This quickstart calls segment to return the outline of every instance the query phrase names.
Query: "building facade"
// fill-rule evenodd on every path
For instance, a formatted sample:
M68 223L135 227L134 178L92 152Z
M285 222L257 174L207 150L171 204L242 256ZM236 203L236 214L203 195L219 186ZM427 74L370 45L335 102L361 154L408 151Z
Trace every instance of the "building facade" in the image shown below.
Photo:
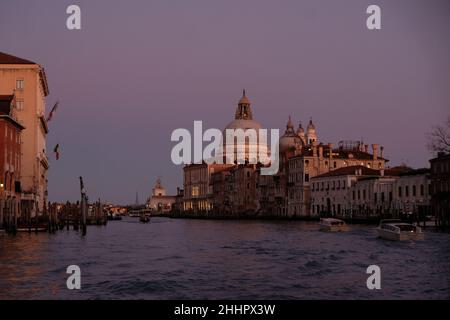
M364 166L352 166L350 167L342 168L314 177L311 182L312 212L321 216L332 216L340 218L352 219L377 220L381 218L398 218L402 217L417 221L423 221L426 216L431 214L429 186L430 178L428 169L419 169L415 170L405 167L400 167L384 170L371 169Z
M431 170L431 188L430 186L431 195L432 209L436 216L438 225L444 229L450 229L450 154L439 153L437 157L430 160Z
M305 131L301 125L295 130L290 116L284 134L278 141L279 159L279 171L273 175L262 175L260 169L264 166L260 163L253 165L251 160L241 164L211 164L203 163L184 166L184 211L191 213L203 213L209 215L241 216L247 215L287 217L316 217L320 214L313 207L311 199L311 186L310 181L313 177L339 169L358 165L371 170L383 170L387 161L384 157L384 149L376 144L372 144L372 153L369 152L369 146L359 141L355 142L340 142L338 148L333 148L333 144L320 144L315 125L311 118ZM254 120L251 104L244 91L236 109L235 118L225 129L240 129L244 130L253 129L258 132L262 127L258 122ZM272 151L258 140L256 146L250 146L251 141L246 141L244 148L246 152L246 160L250 160L251 155L247 153L248 150L264 150L269 156Z
M21 133L24 128L16 119L14 100L15 101L13 94L10 96L0 96L0 150L3 152L0 152L0 228L9 227L17 224L17 219L19 218L21 202Z
M153 189L151 194L147 201L147 208L150 208L152 211L152 213L161 214L169 214L173 208L172 208L176 201L176 196L167 195L166 189L163 186L160 178L158 178Z
M17 121L26 128L22 132L21 187L21 206L22 214L33 217L42 214L44 206L47 201L47 172L49 168L49 163L46 151L46 137L48 130L45 115L45 99L49 93L45 71L40 65L30 61L2 53L0 53L0 95L10 95L14 93L16 101Z

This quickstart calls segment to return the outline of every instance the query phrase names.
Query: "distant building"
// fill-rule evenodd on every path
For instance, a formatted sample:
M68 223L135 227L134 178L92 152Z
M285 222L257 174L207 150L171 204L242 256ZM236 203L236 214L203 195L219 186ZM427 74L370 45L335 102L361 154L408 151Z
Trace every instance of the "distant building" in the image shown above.
M364 178L379 177L380 173L378 170L368 168L364 166L359 165L340 168L317 176L311 179L311 210L314 215L322 216L350 217L355 213L369 210L369 203L373 195L373 187L367 185L369 180L365 180L361 185L355 186Z
M319 215L312 209L310 178L342 168L359 165L369 169L384 169L387 161L384 157L384 149L376 144L372 144L372 153L369 153L369 146L359 141L355 142L341 142L336 149L330 144L318 143L318 137L315 124L310 120L305 132L301 125L295 130L290 116L285 131L279 142L279 171L274 175L261 175L262 163L252 164L250 150L261 150L269 155L271 151L266 144L258 140L257 145L250 148L251 141L247 140L245 146L247 163L243 164L211 164L204 163L184 166L184 212L207 216L211 215L230 216L254 215L263 216L292 217L315 217ZM258 133L262 126L254 120L250 102L244 92L236 108L235 119L224 129L255 129Z
M3 150L0 153L0 228L9 225L15 224L20 213L21 197L21 156L22 152L21 143L21 133L24 128L16 119L14 100L13 94L7 96L0 96L0 150Z
M429 169L421 169L415 170L405 167L397 167L392 169L380 170L371 169L364 166L350 166L352 167L341 168L312 178L311 199L313 213L323 216L334 216L343 218L362 219L374 219L406 216L415 220L419 219L423 220L425 216L431 213L430 206L429 181Z
M153 213L166 214L170 213L172 209L172 205L176 202L176 196L167 195L164 187L162 186L161 179L158 178L154 187L152 190L152 193L147 202L147 207L151 209Z
M430 160L431 168L431 187L432 209L436 216L438 224L443 228L450 228L450 154L439 153L437 157Z
M21 209L23 214L31 217L42 214L44 209L44 205L47 201L47 172L49 168L49 163L46 151L46 137L48 130L45 114L45 99L49 93L46 75L43 67L33 62L6 54L0 52L0 95L15 95L16 103L17 121L26 128L22 132L21 190L22 188L21 201Z

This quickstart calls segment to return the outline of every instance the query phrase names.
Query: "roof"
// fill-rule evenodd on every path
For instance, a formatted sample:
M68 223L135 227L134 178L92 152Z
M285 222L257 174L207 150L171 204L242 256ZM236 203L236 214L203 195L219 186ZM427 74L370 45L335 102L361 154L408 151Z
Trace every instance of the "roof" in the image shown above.
M401 165L395 167L389 168L385 170L385 175L390 176L398 176L415 170L405 165Z
M312 179L325 177L340 176L350 175L369 176L380 176L380 174L379 170L377 170L365 167L365 166L358 165L356 166L350 166L341 168L313 177ZM361 170L360 174L355 173L357 170Z
M436 162L443 161L441 160L446 160L450 159L450 153L447 154L443 152L439 152L436 158L434 158L428 161L432 162L431 163Z
M0 53L0 64L35 64L37 63L24 59L11 55L1 52Z
M418 168L420 169L415 169L399 174L399 176L412 176L417 175L430 174L431 172L432 171L428 168Z

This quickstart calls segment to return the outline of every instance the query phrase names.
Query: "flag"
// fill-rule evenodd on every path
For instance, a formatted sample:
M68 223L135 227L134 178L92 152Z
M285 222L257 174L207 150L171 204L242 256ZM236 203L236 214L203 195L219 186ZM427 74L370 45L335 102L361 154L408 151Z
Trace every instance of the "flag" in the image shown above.
M59 160L60 155L59 150L59 144L57 144L54 148L54 150L53 150L55 154L56 158L56 160Z
M49 122L52 118L58 107L59 103L59 101L57 101L51 110L47 118L47 122Z

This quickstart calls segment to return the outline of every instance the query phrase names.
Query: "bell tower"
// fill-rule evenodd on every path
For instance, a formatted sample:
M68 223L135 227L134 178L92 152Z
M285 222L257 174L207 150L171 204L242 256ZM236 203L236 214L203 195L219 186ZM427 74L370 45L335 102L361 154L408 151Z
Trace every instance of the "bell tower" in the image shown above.
M246 92L244 88L242 98L239 100L235 115L235 119L238 120L252 120L252 115L251 104L249 100L246 96Z

